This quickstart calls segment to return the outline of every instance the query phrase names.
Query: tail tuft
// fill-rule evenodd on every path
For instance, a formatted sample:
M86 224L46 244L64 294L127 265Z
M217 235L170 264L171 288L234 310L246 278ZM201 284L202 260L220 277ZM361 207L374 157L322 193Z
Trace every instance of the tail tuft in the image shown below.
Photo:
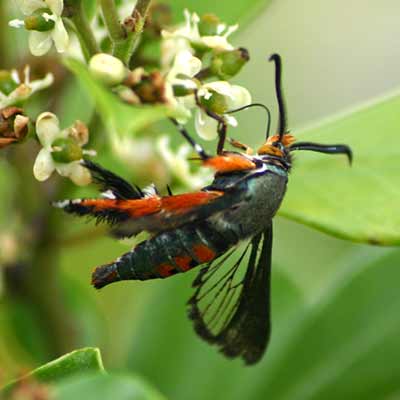
M120 280L119 273L118 275L117 267L115 263L111 263L98 267L93 271L92 276L92 284L97 290L109 284Z

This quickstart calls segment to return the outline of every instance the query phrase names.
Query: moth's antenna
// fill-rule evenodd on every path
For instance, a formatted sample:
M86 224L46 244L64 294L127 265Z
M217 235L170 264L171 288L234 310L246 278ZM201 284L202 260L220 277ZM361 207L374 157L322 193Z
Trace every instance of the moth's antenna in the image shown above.
M270 131L271 119L271 113L268 107L261 103L253 103L248 105L247 105L239 108L227 111L226 113L229 114L248 109L248 108L255 107L260 107L264 109L267 113L268 118L266 132L266 139L268 139Z
M283 95L282 86L282 64L280 55L275 53L270 56L269 61L273 61L275 64L275 87L279 110L279 123L278 127L279 141L282 141L282 138L286 131L286 126L287 116L285 104Z

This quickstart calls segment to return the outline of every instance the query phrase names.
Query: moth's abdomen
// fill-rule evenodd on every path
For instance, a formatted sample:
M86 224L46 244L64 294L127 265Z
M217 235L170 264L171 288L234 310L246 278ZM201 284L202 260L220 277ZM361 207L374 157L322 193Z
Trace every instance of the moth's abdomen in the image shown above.
M133 250L123 255L113 262L96 268L92 276L92 284L98 289L118 280L143 280L168 277L178 273L185 272L197 266L211 261L223 254L231 247L237 243L238 239L233 233L228 231L222 235L205 222L198 224L194 227L184 226L178 229L162 233L137 245Z

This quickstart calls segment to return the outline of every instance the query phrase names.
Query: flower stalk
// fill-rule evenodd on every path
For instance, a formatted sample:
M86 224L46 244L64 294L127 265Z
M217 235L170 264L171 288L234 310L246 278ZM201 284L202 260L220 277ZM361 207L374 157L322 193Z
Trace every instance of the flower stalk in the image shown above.
M100 4L105 25L106 25L109 35L114 47L125 40L127 36L127 34L122 25L120 21L116 5L114 0L100 0Z
M147 15L151 2L151 0L138 0L134 9L130 16L124 20L124 26L126 34L126 38L122 41L118 43L115 43L114 51L113 54L124 62L128 67L130 62L132 55L140 39L144 26Z
M71 20L74 25L75 31L81 45L82 51L87 62L94 55L100 51L97 42L85 13L82 3L79 3L72 11L72 15Z

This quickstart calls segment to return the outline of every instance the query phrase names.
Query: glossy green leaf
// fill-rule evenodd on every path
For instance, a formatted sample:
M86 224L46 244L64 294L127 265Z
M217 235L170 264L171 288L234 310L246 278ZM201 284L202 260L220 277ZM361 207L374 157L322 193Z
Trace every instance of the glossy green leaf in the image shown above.
M214 13L223 21L231 24L242 23L247 21L259 14L263 8L267 7L271 2L271 0L248 0L244 1L240 0L228 1L222 1L204 0L200 1L192 0L168 0L167 3L170 3L176 21L181 21L183 18L182 11L187 8L189 11L198 13L200 15L207 13Z
M89 374L89 375L80 376L64 381L57 385L55 392L55 400L74 400L78 399L93 400L162 400L166 399L141 378L134 376L122 375L118 376L108 375Z
M386 245L400 245L400 215L399 211L400 197L400 96L398 95L380 100L310 129L301 132L297 137L302 140L324 143L345 143L351 146L354 153L353 166L349 166L344 156L337 156L304 152L297 153L287 195L280 211L281 215L339 237L359 242Z
M111 91L91 76L86 66L80 62L74 59L65 59L65 64L76 76L87 93L95 103L97 107L96 109L102 119L104 124L107 128L109 135L118 135L121 137L134 134L138 131L157 121L166 117L166 109L162 106L138 106L136 107L128 105L119 100Z
M400 344L399 339L400 329L398 284L400 277L399 261L400 253L396 251L370 264L360 268L349 268L349 272L328 288L322 298L293 321L288 338L280 353L265 375L263 385L252 391L250 398L263 398L263 396L276 400L359 399L367 400L386 399L400 390Z
M37 380L44 383L51 383L71 376L75 374L81 374L87 372L103 372L104 369L99 349L89 347L70 352L36 369L21 379L30 379ZM3 389L7 392L15 386L21 380L17 380L8 385Z

